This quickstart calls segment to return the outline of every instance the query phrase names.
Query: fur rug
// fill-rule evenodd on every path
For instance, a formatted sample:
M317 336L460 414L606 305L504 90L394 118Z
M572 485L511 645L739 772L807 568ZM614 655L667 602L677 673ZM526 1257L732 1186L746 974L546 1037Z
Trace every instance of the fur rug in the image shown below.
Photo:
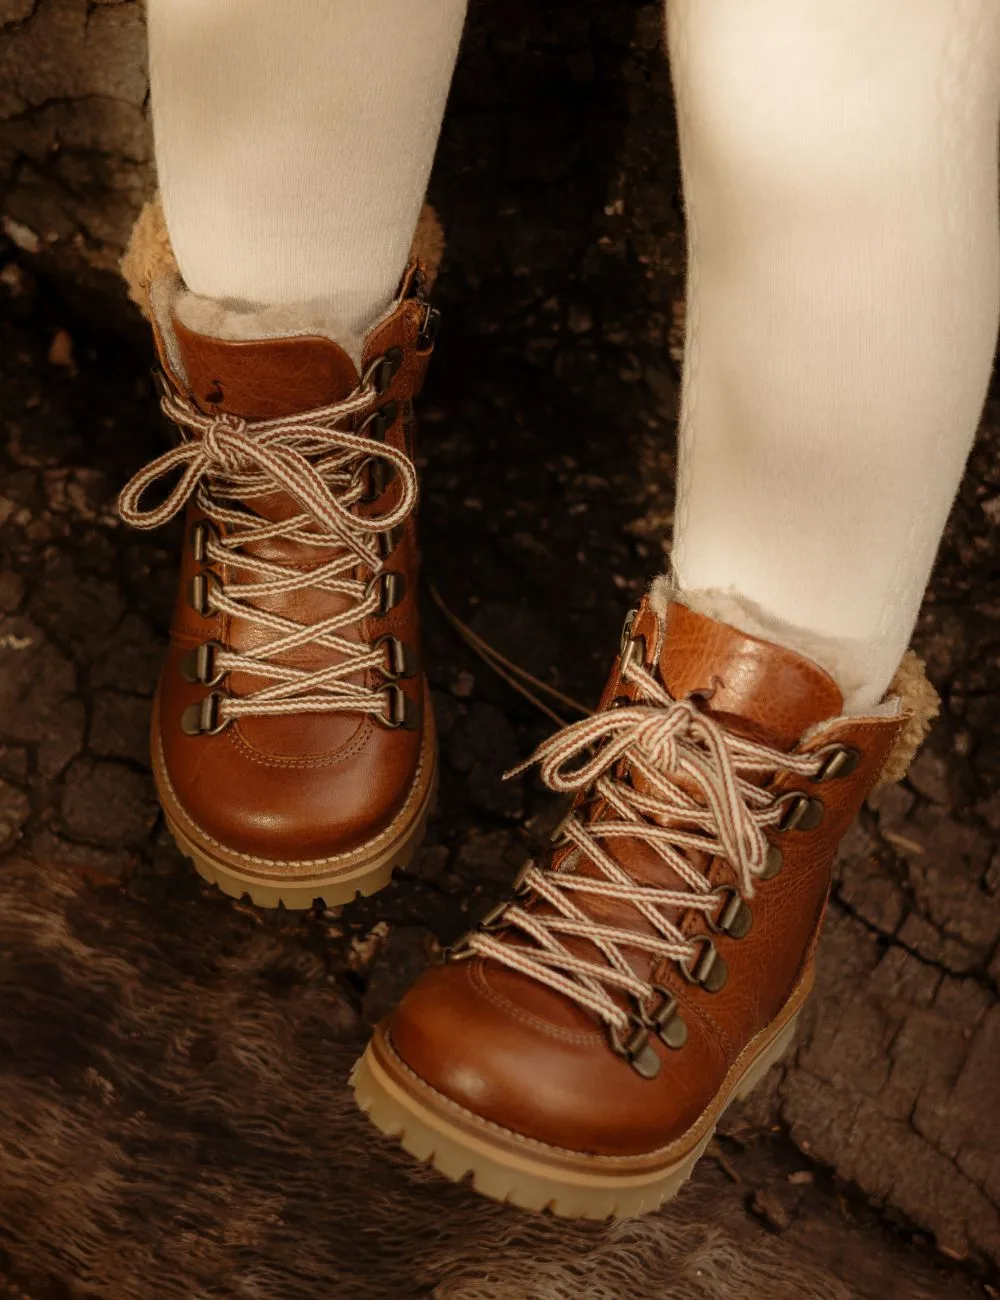
M554 1222L494 1205L413 1165L375 1135L353 1109L344 1080L361 1043L356 1019L325 967L322 947L256 913L198 893L156 907L28 862L7 861L0 870L0 1234L13 1278L34 1300L202 1300L412 1300L617 1300L629 1295L681 1300L849 1300L848 1288L784 1240L747 1227L739 1193L713 1172L697 1177L673 1205L654 1217L611 1225Z

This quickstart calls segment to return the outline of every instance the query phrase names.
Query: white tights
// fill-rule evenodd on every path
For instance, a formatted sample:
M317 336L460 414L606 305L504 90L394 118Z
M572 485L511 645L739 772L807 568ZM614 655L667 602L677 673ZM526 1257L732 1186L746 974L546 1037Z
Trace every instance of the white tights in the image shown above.
M880 699L907 644L983 404L997 332L999 243L997 161L1000 96L1000 4L995 0L668 0L669 43L678 109L689 233L688 323L674 553L675 580L688 590L716 589L755 603L770 620L790 625L785 640L830 638L825 654L856 710Z
M152 102L157 169L171 241L188 289L236 308L308 303L324 308L352 334L363 333L389 303L404 269L429 175L465 15L466 0L147 0Z
M817 654L839 675L855 710L880 698L907 643L983 402L997 330L1000 272L997 200L997 131L1000 108L1000 2L977 0L667 0L668 36L678 107L690 241L688 320L674 565L682 589L714 592L774 625L777 639ZM157 163L170 235L191 290L238 307L307 302L326 304L347 329L360 332L385 309L402 271L429 172L465 11L461 0L148 0Z

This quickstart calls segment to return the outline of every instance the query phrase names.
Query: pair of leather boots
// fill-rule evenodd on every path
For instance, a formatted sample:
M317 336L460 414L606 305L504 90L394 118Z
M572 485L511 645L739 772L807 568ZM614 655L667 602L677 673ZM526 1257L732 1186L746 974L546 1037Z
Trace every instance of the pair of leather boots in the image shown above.
M659 580L629 619L598 711L544 743L535 758L549 787L574 799L545 856L521 870L509 897L414 987L375 1034L351 1077L357 1100L378 1127L455 1180L470 1174L477 1190L527 1208L597 1218L654 1209L686 1180L727 1104L746 1093L786 1048L813 980L813 959L838 842L876 782L901 776L929 720L927 687L912 659L872 717L844 717L840 688L816 663L697 611ZM416 254L394 305L365 341L360 365L321 335L231 340L196 333L170 311L176 280L152 211L142 217L130 265L154 326L164 410L181 431L178 444L137 476L121 496L125 520L147 528L185 510L186 532L172 634L151 720L153 769L169 828L202 877L263 906L343 903L382 887L416 852L435 792L435 726L419 651L412 407L431 355L436 317L425 298L434 268Z

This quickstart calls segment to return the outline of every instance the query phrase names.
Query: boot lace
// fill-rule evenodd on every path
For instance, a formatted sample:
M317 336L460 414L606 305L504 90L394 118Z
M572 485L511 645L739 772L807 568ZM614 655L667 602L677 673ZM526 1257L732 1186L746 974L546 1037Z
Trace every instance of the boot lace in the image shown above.
M205 573L205 610L242 619L272 634L264 644L239 652L214 644L212 661L214 681L232 672L248 672L270 684L239 697L218 695L217 729L241 715L276 715L300 712L362 712L394 725L388 693L351 680L371 669L386 670L386 648L348 638L343 632L366 617L383 612L380 580L385 570L379 535L393 536L417 503L417 475L409 456L389 444L344 427L345 422L373 409L381 394L371 368L356 389L342 401L295 415L266 420L250 420L227 414L206 415L183 396L167 388L161 400L162 411L180 428L182 441L136 474L121 493L119 505L122 520L140 529L152 529L170 520L192 500L210 522L203 546L205 562L241 579ZM343 612L303 625L266 607L304 588L340 594L348 602ZM362 515L354 509L365 497L365 465L382 463L401 483L396 503L379 514ZM334 553L307 568L251 554L250 547L277 539ZM301 509L290 518L271 522L254 511L253 502L283 490ZM336 656L336 662L314 670L295 667L278 659L306 646L319 646ZM150 486L180 470L180 477L161 503L145 510L140 502Z
M765 873L770 845L764 830L780 824L788 811L774 795L749 778L782 770L813 778L823 769L823 755L791 755L730 732L700 709L695 696L674 700L645 667L631 662L622 675L637 687L636 702L610 709L563 728L509 775L514 775L537 763L543 780L554 792L591 795L605 804L603 817L584 820L582 807L571 813L557 832L557 841L574 847L599 873L584 875L572 870L577 854L569 853L557 869L540 869L529 862L516 881L517 896L545 900L551 911L532 910L513 900L486 917L484 928L469 935L456 956L482 955L529 976L595 1014L611 1030L613 1046L637 1020L611 994L631 994L641 1008L663 989L637 974L622 950L648 953L656 967L663 958L677 962L689 979L708 936L688 936L662 910L701 912L707 920L720 909L720 895L685 850L724 858L732 866L740 899L752 898L756 880ZM678 889L637 884L604 846L624 838L645 842L684 884ZM575 900L587 897L630 903L648 924L649 933L602 923L586 913ZM587 939L600 956L589 959L570 950L565 938ZM508 929L529 937L533 944L509 943L496 932Z

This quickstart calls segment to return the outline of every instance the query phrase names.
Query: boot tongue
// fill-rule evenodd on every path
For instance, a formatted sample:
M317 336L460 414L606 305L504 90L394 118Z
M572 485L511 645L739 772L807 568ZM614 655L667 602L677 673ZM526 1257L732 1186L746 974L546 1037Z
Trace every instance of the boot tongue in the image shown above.
M843 695L834 680L820 666L792 651L757 638L672 602L667 609L660 663L661 682L676 700L696 691L706 693L705 711L738 733L788 752L811 726L840 714L843 708Z
M206 413L226 413L253 420L279 418L340 401L349 395L359 382L355 364L337 343L323 336L296 336L264 339L230 340L199 334L175 319L174 330L189 389L199 408Z

